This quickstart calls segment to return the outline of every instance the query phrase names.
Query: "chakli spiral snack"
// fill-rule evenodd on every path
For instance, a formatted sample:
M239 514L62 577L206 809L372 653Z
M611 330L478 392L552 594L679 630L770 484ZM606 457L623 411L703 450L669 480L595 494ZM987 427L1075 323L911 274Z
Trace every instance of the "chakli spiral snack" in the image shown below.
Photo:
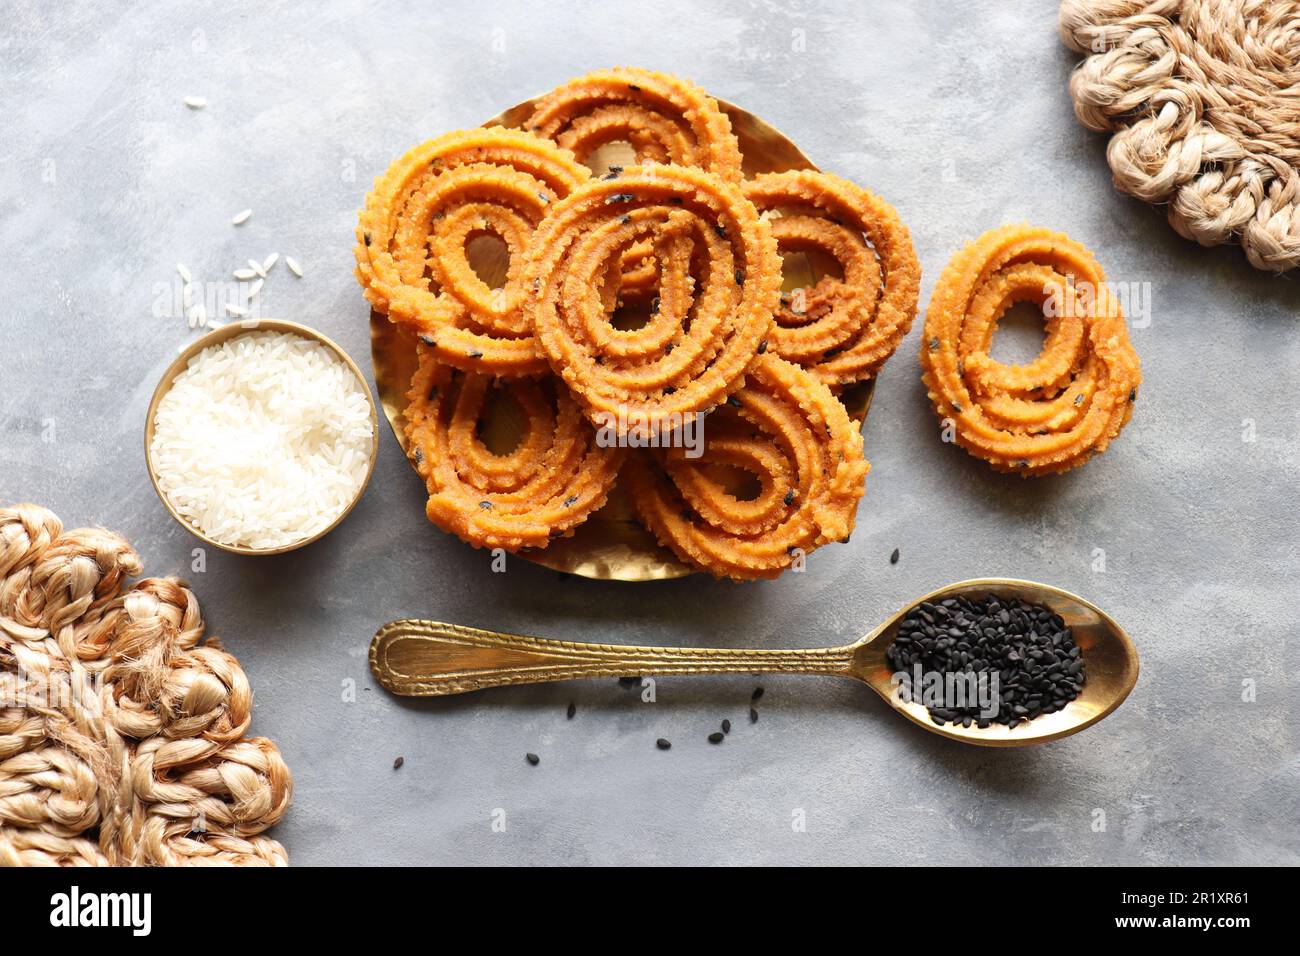
M834 175L807 170L760 175L744 184L744 193L763 214L780 209L780 217L770 217L774 237L783 253L817 251L837 261L843 277L825 274L809 289L782 296L769 346L777 355L804 366L825 383L835 388L873 376L909 331L916 312L920 270L909 234L893 207L868 191Z
M398 159L376 182L361 214L357 232L357 276L371 304L397 322L412 327L444 362L464 369L496 375L534 375L546 371L546 363L521 312L523 261L534 229L551 203L565 196L590 174L569 152L524 131L493 127L451 133L417 146ZM465 249L473 237L493 233L506 244L511 261L503 288L492 289L474 272Z
M657 539L684 561L711 574L739 579L772 578L821 544L846 539L851 533L869 465L864 458L861 432L829 388L803 369L772 355L763 355L752 364L743 387L707 418L704 454L693 460L681 448L641 452L628 461L625 472L638 514ZM726 478L738 469L758 479L759 491L751 500L735 497Z
M1000 470L1028 476L1067 471L1103 451L1129 419L1141 379L1139 360L1131 345L1119 303L1107 287L1103 270L1088 250L1065 235L1021 224L989 231L956 255L940 276L927 312L921 358L924 381L938 416L953 421L956 442ZM1044 307L1047 334L1042 354L1024 366L1009 366L989 358L989 347L1001 315L1018 301L1035 301Z
M524 122L524 128L555 141L583 161L600 147L614 141L629 142L639 163L664 163L705 168L726 179L741 180L741 153L728 119L711 97L689 82L670 75L630 67L596 71L567 82L536 101L532 115Z
M1254 268L1281 272L1300 266L1300 107L1296 95L1300 74L1300 1L1286 0L1062 0L1059 16L1061 38L1084 57L1069 81L1078 120L1090 129L1112 133L1106 154L1117 188L1148 202L1168 203L1168 219L1177 232L1206 246L1239 240Z
M494 379L476 373L459 371L439 362L431 349L421 348L419 367L412 381L406 413L410 452L430 494L425 511L430 521L473 545L514 551L546 547L554 537L567 534L605 503L623 461L624 449L597 445L595 431L566 392L553 377L542 380ZM514 449L497 455L482 442L477 429L495 389L517 404L527 423Z
M552 366L594 422L622 433L650 436L681 425L685 417L712 408L737 387L750 361L766 347L781 281L780 262L770 228L736 186L699 169L654 165L627 169L584 184L552 208L535 233L525 277L530 288L526 309L537 339ZM618 329L613 320L627 252L648 240L653 245L659 285L648 322L638 329Z
M124 538L95 528L64 532L59 518L40 506L24 504L0 509L0 866L286 865L285 849L263 833L281 819L292 798L292 778L273 742L244 736L251 721L252 693L239 663L213 640L203 645L204 625L196 596L175 578L148 578L126 587L126 579L141 573L141 560Z

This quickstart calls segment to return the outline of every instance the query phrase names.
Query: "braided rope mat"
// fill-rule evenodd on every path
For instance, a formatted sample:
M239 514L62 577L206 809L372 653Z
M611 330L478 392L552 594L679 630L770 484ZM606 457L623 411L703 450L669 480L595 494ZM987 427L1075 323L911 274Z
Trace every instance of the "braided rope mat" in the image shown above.
M251 721L252 692L238 661L212 640L200 647L205 628L195 594L174 578L144 578L128 588L125 581L143 570L139 556L121 536L97 528L64 532L57 516L42 507L27 504L0 508L0 865L287 865L286 851L262 832L281 819L292 798L292 778L273 742L243 736Z
M1088 55L1071 76L1070 89L1078 119L1090 129L1113 132L1106 154L1118 189L1149 202L1169 202L1168 217L1175 231L1206 246L1239 240L1255 268L1282 272L1300 263L1300 0L1064 0L1060 7L1060 33L1066 45Z

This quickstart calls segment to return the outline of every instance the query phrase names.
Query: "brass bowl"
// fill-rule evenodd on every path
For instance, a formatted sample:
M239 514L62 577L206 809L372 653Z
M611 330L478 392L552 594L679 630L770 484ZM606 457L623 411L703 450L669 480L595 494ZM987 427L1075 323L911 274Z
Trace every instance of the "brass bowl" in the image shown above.
M543 566L584 577L601 580L642 581L678 578L694 573L694 569L681 562L640 524L620 485L615 487L606 505L587 519L571 536L552 541L545 549L520 551L519 556ZM372 356L380 404L403 451L409 451L404 429L407 390L416 366L416 336L373 310L370 319ZM816 167L789 138L753 114L719 99L719 106L727 114L741 147L745 175ZM824 273L820 263L808 255L797 253L782 257L786 289L810 286ZM472 267L487 280L503 281L509 260L495 250L471 247L467 251ZM628 145L615 143L594 152L588 163L598 175L613 165L630 165L634 160ZM874 392L874 379L847 388L840 396L854 418L864 421ZM518 128L533 110L533 99L505 111L483 125ZM519 434L519 424L487 422L488 429Z
M188 344L164 372L154 392L148 407L144 433L145 458L151 482L156 493L171 516L189 532L206 543L222 550L241 555L274 555L296 550L317 541L340 524L362 497L373 473L378 454L378 416L374 400L365 377L353 359L333 340L313 328L289 321L269 319L251 319L223 325L206 333ZM284 332L298 335L326 346L345 362L359 381L369 403L372 428L372 439L366 475L352 500L333 521L319 532L282 546L260 549L222 543L210 537L181 515L159 486L157 471L152 458L152 446L155 430L155 418L159 404L192 358L204 349L241 335L258 331Z

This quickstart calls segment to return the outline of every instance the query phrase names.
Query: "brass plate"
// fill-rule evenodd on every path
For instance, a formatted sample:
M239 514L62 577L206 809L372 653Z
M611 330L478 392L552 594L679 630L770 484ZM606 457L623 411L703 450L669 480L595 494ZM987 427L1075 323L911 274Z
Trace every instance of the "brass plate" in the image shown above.
M572 536L555 540L546 549L521 551L518 556L556 570L598 580L643 581L679 578L695 572L656 542L652 535L639 523L620 486L615 488L607 504L579 527ZM381 406L401 447L408 450L404 430L405 395L416 366L416 335L389 322L384 315L372 311L370 319L372 356ZM718 104L728 116L742 149L745 175L816 168L791 140L756 116L720 99ZM786 256L783 271L787 290L812 285L823 274L818 263L801 254ZM472 266L491 284L503 280L508 262L498 250L471 246L468 253ZM864 421L874 393L874 379L848 388L841 396L853 417ZM593 155L590 164L596 173L603 173L611 165L631 165L630 148L623 144L611 144ZM509 109L483 125L518 128L533 109L533 99ZM488 422L489 429L495 429L498 423Z

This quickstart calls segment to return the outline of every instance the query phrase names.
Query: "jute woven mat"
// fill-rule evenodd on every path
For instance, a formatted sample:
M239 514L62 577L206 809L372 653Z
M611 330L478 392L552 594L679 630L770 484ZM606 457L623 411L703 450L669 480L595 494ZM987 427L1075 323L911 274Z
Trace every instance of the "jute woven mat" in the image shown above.
M1064 0L1060 7L1060 33L1066 44L1087 56L1072 75L1070 89L1078 119L1090 129L1113 132L1106 154L1118 188L1147 202L1168 203L1169 221L1180 234L1207 246L1239 240L1255 268L1282 272L1300 263L1300 0Z
M200 646L205 629L195 594L175 578L148 578L126 586L143 569L138 555L121 536L95 528L65 532L55 514L34 504L0 508L0 865L130 866L135 865L286 865L285 849L262 833L281 819L292 798L292 778L273 742L244 736L251 720L252 690L237 660L212 640Z

